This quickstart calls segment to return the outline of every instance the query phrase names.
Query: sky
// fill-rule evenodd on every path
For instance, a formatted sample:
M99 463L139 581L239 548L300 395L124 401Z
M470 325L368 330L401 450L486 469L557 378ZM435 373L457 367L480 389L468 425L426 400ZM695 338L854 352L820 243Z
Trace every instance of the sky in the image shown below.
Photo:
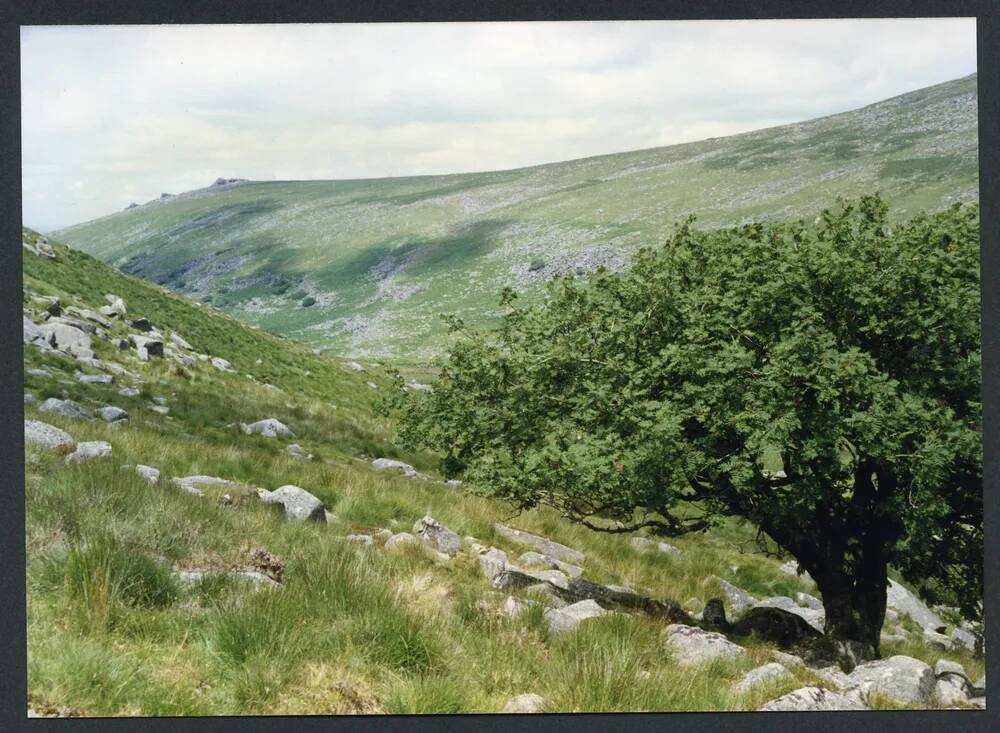
M344 179L496 170L705 139L836 113L976 72L975 19L486 23L22 27L21 42L23 222L45 232L102 216L159 196L204 187L220 176L257 180Z

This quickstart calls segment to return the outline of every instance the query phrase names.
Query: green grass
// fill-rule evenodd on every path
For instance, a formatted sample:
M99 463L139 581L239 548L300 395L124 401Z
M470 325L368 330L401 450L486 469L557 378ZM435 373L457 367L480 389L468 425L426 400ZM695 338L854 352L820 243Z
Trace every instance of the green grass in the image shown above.
M267 330L337 353L420 361L440 352L447 340L440 313L454 313L474 323L488 323L496 315L499 289L510 284L526 299L538 298L546 272L531 263L549 262L571 271L596 249L626 257L638 247L661 245L676 222L694 213L702 227L717 227L760 218L812 217L840 196L880 191L898 217L978 198L976 74L852 111L803 123L681 145L627 152L508 171L370 180L257 182L199 190L63 229L54 236L113 265L203 299ZM397 268L387 289L372 272L381 265ZM207 266L225 270L205 279Z
M816 679L805 670L741 697L730 693L732 682L768 659L769 647L752 643L744 659L692 669L679 667L664 644L662 624L638 616L614 615L588 622L563 637L550 634L540 605L512 619L499 612L506 595L491 590L469 550L445 563L418 544L392 551L342 542L346 534L407 531L425 514L516 557L530 548L500 536L492 525L503 521L577 548L586 554L586 576L594 581L627 584L654 597L703 602L718 592L705 578L715 574L761 597L811 589L756 550L752 528L731 522L706 534L673 539L683 556L638 550L625 537L597 535L541 508L512 518L510 507L442 485L374 471L369 460L376 456L400 457L436 477L434 456L409 454L393 445L393 424L372 411L377 394L365 382L388 383L377 365L360 374L345 369L340 361L245 326L220 313L113 270L87 256L56 245L56 260L25 256L25 289L60 296L66 306L98 307L107 291L126 297L131 314L148 316L163 331L176 330L198 349L233 361L235 372L221 372L206 364L187 370L156 361L145 363L95 338L96 353L139 374L141 395L124 399L117 391L135 380L117 376L113 385L84 385L72 378L78 362L25 347L25 368L48 368L53 377L25 376L25 389L38 397L69 397L92 409L110 403L130 411L125 426L37 414L36 405L25 405L25 415L66 429L78 440L108 440L115 450L109 460L67 465L62 454L28 447L25 454L29 704L88 716L497 712L515 694L538 693L551 711L746 710ZM177 491L169 477L209 474L269 489L291 483L314 493L338 519L328 525L289 523L277 512L252 501L233 509L220 506L218 489L200 499ZM281 587L256 590L221 572L184 587L173 572L185 568L245 568L254 548L264 548L286 562ZM317 460L296 461L284 453L288 440L246 435L231 423L277 416ZM161 469L161 483L152 486L122 467L141 463ZM914 641L886 649L934 661L939 654ZM983 661L950 653L977 678ZM166 397L171 412L166 417L149 409L154 397ZM427 378L427 367L413 366L407 376Z

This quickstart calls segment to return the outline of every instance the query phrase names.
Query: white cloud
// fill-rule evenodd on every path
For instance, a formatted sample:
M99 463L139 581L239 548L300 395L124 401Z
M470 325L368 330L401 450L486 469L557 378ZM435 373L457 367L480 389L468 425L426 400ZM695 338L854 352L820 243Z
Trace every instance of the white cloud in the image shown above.
M220 175L254 178L349 178L498 169L700 139L838 112L975 71L975 23L968 19L891 20L199 26L34 27L22 28L22 132L25 223L45 230L92 218L159 195L199 187Z

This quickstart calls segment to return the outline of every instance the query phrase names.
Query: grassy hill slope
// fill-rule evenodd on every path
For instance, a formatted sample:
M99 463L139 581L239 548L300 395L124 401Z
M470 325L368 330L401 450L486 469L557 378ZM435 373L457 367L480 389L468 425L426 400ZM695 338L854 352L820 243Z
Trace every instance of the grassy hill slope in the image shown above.
M373 180L228 183L155 201L55 233L58 238L124 270L211 303L245 321L304 342L345 353L423 358L441 348L440 312L456 313L471 320L488 320L495 311L497 291L507 284L532 294L554 273L623 266L636 247L661 243L677 220L696 213L702 226L718 226L767 217L810 217L839 196L879 190L899 216L978 198L977 79L974 75L825 118L718 139L499 172Z
M160 715L496 712L515 694L537 693L552 711L745 710L807 683L829 684L804 667L743 694L730 689L745 672L770 659L770 645L746 639L746 656L698 667L680 667L664 645L664 622L629 614L610 614L558 636L548 629L542 604L512 618L503 611L507 594L492 590L468 544L450 561L417 544L386 550L383 531L408 531L426 513L458 532L507 551L512 560L529 548L496 532L498 520L560 541L585 553L585 577L598 582L627 584L656 598L672 597L695 612L706 599L720 595L718 576L761 597L815 590L806 581L779 570L780 561L756 553L751 529L733 523L709 534L676 539L680 556L634 546L627 537L597 535L542 509L512 518L508 508L436 481L432 456L401 454L392 443L392 424L372 413L373 400L388 381L372 364L364 372L234 321L231 317L109 268L87 255L54 243L55 260L24 252L25 314L40 322L41 296L59 296L63 306L95 309L109 292L125 298L130 317L145 316L165 334L175 330L197 350L230 359L235 370L221 371L202 361L189 369L169 359L142 360L111 342L132 332L121 320L93 341L98 366L25 345L25 417L56 425L80 441L108 441L114 449L109 459L67 464L64 450L25 449L26 476L29 704L36 712L69 715ZM337 517L327 524L292 522L254 499L250 487L276 488L288 484L303 487ZM37 406L48 397L71 398L91 410L110 404L129 411L127 424L41 414ZM287 424L313 460L293 459L285 449L292 440L247 434L231 424L273 417ZM259 548L285 563L278 586L258 589L227 572L254 566ZM941 654L922 643L918 629L904 616L910 638L884 645L884 654L903 653L933 662ZM169 478L200 474L237 481L239 487L208 487L200 498L175 489ZM377 471L369 464L374 456L402 457L426 475L424 481ZM147 464L162 471L158 484L149 484L126 466ZM978 679L984 664L964 653L948 653ZM115 374L112 384L82 383L78 374ZM214 570L186 586L179 572ZM344 540L351 534L372 536L371 546ZM136 396L121 396L122 387L136 387Z

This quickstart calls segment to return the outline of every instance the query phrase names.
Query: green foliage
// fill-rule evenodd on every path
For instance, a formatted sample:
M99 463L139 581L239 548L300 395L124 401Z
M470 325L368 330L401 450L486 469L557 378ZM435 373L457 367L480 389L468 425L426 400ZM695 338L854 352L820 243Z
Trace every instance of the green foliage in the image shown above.
M402 438L444 454L446 469L461 469L476 489L525 509L546 503L575 521L606 530L649 526L666 535L705 529L726 515L744 516L799 559L821 582L892 563L908 576L933 581L971 616L981 612L982 546L978 207L966 205L890 227L885 203L875 196L822 213L814 225L771 223L700 233L687 221L660 250L643 250L624 274L601 272L583 282L568 276L551 282L545 304L515 308L509 297L501 323L494 331L465 331L445 361L434 393L409 397L403 412ZM768 468L768 456L776 456L785 475ZM866 537L879 551L859 547Z

